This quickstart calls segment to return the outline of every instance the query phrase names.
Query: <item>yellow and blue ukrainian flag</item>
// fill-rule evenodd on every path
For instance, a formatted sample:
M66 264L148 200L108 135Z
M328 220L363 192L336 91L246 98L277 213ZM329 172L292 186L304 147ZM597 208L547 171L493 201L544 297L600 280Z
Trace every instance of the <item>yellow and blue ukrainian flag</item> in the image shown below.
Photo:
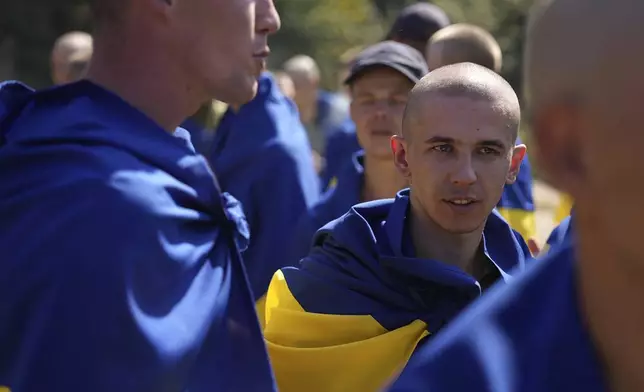
M437 332L470 303L481 295L482 287L497 279L507 281L515 271L521 271L530 258L530 253L524 241L497 212L493 212L489 217L483 234L482 249L489 263L488 274L480 282L458 268L437 261L417 258L406 224L409 207L409 190L404 190L394 199L382 200L356 205L347 214L323 227L316 235L312 251L297 267L283 268L274 275L267 295L265 337L280 391L338 392L343 391L377 391L399 372L424 339Z

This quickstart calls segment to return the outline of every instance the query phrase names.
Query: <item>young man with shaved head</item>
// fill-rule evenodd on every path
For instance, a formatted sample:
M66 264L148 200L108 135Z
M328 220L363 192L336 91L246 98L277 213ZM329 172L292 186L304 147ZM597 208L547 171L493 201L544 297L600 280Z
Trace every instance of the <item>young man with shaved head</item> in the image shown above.
M529 101L534 118L533 130L542 172L546 179L575 200L573 237L552 249L547 256L510 285L498 288L455 321L437 340L417 357L391 390L396 392L427 391L554 391L644 391L644 306L644 253L641 243L641 223L644 219L641 197L644 187L640 179L644 174L643 135L644 67L644 3L638 0L589 1L580 0L538 1L529 24L525 75Z
M392 138L394 163L400 174L408 180L410 188L399 192L395 199L386 199L355 205L348 213L317 231L312 250L297 268L285 268L275 273L267 297L265 336L280 391L377 391L402 368L418 346L443 328L450 320L496 281L509 279L514 272L521 271L529 259L529 252L522 238L493 210L506 184L514 181L526 146L515 146L520 116L518 99L510 86L499 75L471 63L442 68L424 77L411 91L403 120L402 134Z
M469 62L483 66L499 74L502 66L502 54L500 46L491 34L479 27L471 24L460 23L448 26L435 33L429 41L425 54L430 70L436 69L443 66L465 62ZM527 154L521 163L521 167L516 182L507 185L497 206L498 211L510 224L517 231L536 249L535 241L536 233L535 207L533 197L533 182L530 164ZM521 140L517 138L517 144L522 144Z
M0 86L0 235L0 365L0 389L24 392L41 391L274 391L273 379L239 251L248 241L248 230L238 202L220 191L216 179L203 157L195 153L186 131L176 127L203 103L214 98L241 105L254 97L267 52L267 36L277 30L280 22L272 0L98 0L93 4L96 25L93 56L87 79L40 92L14 81Z

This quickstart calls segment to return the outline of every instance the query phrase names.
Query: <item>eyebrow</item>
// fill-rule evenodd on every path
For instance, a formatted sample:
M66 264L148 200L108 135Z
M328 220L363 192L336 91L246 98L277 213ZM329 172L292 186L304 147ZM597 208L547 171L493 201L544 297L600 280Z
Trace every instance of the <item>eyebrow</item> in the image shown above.
M496 139L489 139L487 140L482 140L477 142L477 145L481 146L494 147L502 149L506 149L506 145L503 141ZM425 141L426 144L436 144L440 143L451 144L456 144L456 142L453 138L440 136L435 136L430 138Z
M498 148L505 149L506 145L503 141L495 139L490 139L492 140L484 140L479 142L478 144L482 146L496 147Z

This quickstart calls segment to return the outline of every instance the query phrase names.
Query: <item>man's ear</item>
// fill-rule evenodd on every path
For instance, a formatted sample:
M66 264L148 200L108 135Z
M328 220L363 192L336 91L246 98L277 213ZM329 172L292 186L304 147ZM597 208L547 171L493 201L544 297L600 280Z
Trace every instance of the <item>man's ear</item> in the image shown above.
M393 155L394 164L403 177L407 179L410 179L411 174L409 169L407 149L407 141L403 137L398 135L393 135L390 140L390 143Z
M520 168L522 162L527 152L527 147L522 144L513 147L510 169L508 172L506 179L506 184L512 184L516 181Z

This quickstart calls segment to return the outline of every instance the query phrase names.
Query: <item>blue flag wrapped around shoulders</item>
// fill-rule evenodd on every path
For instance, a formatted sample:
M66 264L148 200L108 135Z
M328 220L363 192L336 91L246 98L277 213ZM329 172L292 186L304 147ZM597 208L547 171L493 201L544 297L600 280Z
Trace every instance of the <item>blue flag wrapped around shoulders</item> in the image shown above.
M275 387L238 248L247 243L248 231L238 202L221 192L204 158L194 153L186 131L178 129L173 137L140 112L106 90L85 80L74 84L37 92L14 82L0 87L0 184L0 324L0 385L15 391L210 391L214 390L271 391Z

